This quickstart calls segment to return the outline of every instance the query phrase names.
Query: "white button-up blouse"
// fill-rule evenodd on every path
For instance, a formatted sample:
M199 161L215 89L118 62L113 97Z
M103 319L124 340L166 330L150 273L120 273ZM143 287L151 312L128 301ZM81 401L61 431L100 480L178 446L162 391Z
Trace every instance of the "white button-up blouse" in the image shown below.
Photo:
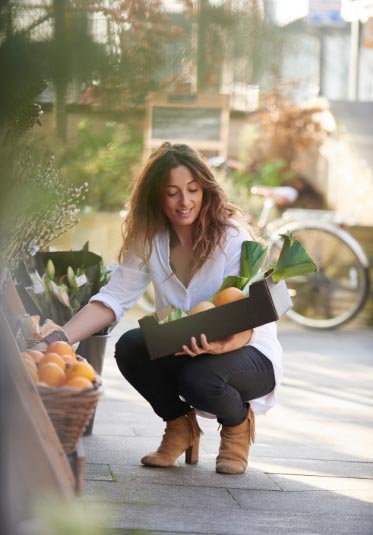
M217 247L211 256L193 276L187 288L183 284L177 277L170 267L170 241L168 232L158 234L154 240L152 252L147 265L142 265L143 261L135 256L127 255L121 264L116 267L108 284L102 287L99 293L93 296L89 301L100 301L114 311L117 321L121 319L124 313L135 305L151 281L154 287L156 310L170 304L187 311L200 301L208 299L211 295L217 291L226 275L239 275L242 241L253 239L244 227L240 226L236 228L227 227L226 237L222 247ZM281 381L283 372L282 363L282 349L277 337L276 324L272 322L254 329L253 335L248 345L254 346L264 354L273 364L276 383L275 391ZM274 390L270 394L250 401L251 407L255 413L263 413L273 407L275 401Z

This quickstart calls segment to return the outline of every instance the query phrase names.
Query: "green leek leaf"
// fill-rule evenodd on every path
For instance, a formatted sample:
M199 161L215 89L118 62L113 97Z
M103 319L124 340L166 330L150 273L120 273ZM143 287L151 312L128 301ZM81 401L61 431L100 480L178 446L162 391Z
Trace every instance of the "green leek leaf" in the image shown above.
M256 275L260 268L264 260L266 254L267 248L260 243L255 241L244 241L242 244L240 266L240 275L245 278L250 279Z
M286 234L279 235L284 239L284 241L278 261L274 266L274 270L272 274L272 278L275 283L287 278L294 277L317 271L317 266L310 256L308 254L301 243L297 240L292 240L292 233L288 231Z

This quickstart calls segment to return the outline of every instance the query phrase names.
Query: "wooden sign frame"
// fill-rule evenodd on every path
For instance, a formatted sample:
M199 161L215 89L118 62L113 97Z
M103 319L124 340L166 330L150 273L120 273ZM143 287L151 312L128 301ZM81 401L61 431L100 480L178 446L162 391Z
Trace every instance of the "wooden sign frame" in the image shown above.
M166 141L189 145L197 150L227 157L229 120L229 95L212 93L181 94L151 93L147 96L146 107L146 122L145 126L144 155L146 159L152 151Z
M75 479L62 446L47 413L37 390L30 377L19 349L13 331L16 318L25 313L23 305L10 277L2 278L0 285L1 294L0 311L0 325L1 355L2 366L6 368L8 384L7 389L10 399L5 399L10 413L14 409L12 425L5 429L7 435L6 440L11 443L7 449L7 459L10 469L7 484L11 491L13 502L20 501L16 506L21 510L29 505L33 497L54 494L66 499L74 496Z

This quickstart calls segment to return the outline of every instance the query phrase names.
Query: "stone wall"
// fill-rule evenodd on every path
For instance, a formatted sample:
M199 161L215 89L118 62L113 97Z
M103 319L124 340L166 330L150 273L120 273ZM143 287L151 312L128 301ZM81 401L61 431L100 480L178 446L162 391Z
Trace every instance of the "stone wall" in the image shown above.
M327 197L328 205L342 215L355 224L369 226L373 226L373 170L368 164L366 160L360 156L355 144L348 137L344 137L335 140L331 140L327 149L328 170L327 179Z

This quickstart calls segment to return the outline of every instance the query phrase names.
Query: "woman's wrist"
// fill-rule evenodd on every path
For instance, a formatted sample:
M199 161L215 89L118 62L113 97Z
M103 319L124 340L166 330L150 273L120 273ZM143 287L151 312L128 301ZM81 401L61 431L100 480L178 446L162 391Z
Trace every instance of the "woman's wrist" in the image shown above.
M59 328L51 331L42 339L42 342L46 342L47 346L53 343L58 341L62 341L66 342L71 345L71 341L65 330L63 328Z
M252 329L245 331L235 334L232 338L225 352L239 349L245 346L246 345L248 345L252 337L253 331Z

